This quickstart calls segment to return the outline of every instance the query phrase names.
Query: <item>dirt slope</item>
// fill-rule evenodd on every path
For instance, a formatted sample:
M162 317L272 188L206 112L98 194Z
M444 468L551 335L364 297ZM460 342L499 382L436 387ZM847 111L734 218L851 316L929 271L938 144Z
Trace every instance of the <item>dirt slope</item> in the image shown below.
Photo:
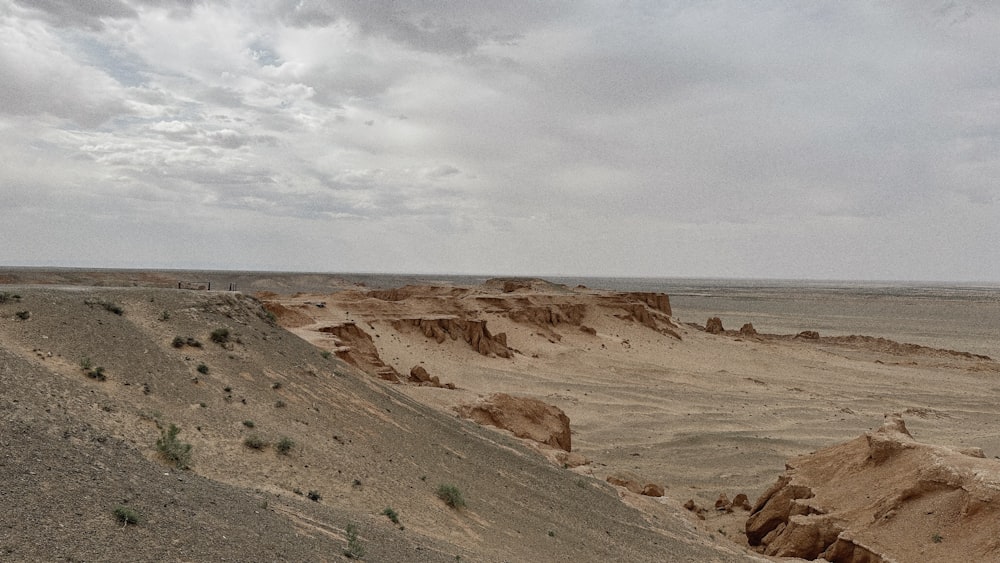
M394 388L360 373L275 325L261 305L239 294L152 289L45 288L4 287L19 296L0 304L0 491L5 510L0 511L0 556L12 560L330 561L344 559L347 524L355 525L369 561L738 561L754 557L732 546L713 542L674 507L651 500L627 499L631 503L645 503L641 512L620 501L618 489L554 465L517 440L422 405ZM190 470L177 470L159 457L154 444L171 423L181 427L180 439L193 445ZM449 508L435 493L440 484L456 485L468 503L463 509ZM121 526L112 513L120 505L140 513L140 524ZM295 443L285 455L276 447L283 437ZM399 516L399 526L381 513L390 506ZM245 445L249 437L264 445L259 450Z

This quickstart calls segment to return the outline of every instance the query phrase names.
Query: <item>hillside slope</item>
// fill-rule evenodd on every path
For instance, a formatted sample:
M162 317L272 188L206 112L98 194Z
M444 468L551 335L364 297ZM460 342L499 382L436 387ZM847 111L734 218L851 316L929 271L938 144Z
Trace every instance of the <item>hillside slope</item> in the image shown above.
M239 294L140 288L121 289L9 287L10 298L0 305L0 493L6 510L0 512L0 555L15 560L256 560L323 561L344 559L347 525L355 526L369 561L738 561L754 557L733 546L714 544L674 508L650 501L641 513L621 502L615 488L555 466L514 439L431 409L360 373L277 326L257 302ZM154 445L171 423L181 428L179 439L192 445L190 470L179 470L162 459ZM441 484L455 485L467 500L465 508L449 508L435 493ZM141 515L138 525L121 525L112 512L122 505ZM381 513L390 506L398 515L398 525ZM295 444L282 454L278 444Z

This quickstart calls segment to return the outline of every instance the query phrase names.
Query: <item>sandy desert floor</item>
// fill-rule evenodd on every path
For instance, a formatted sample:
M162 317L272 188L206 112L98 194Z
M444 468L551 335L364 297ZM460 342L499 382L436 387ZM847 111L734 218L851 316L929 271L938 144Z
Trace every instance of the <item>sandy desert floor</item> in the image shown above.
M618 317L619 312L596 304L596 291L540 286L513 294L526 303L566 300L585 304L587 312L581 323L597 332L589 335L570 323L544 326L512 321L509 312L480 302L482 287L461 298L437 296L419 289L404 300L383 300L354 290L332 294L302 294L277 300L285 306L308 316L312 322L291 327L293 332L321 347L334 350L340 343L317 328L352 321L370 334L383 361L403 375L419 364L442 381L456 384L457 391L400 384L400 391L448 413L489 393L502 392L539 398L564 410L572 421L573 449L592 462L575 470L601 479L625 472L665 486L668 502L712 507L719 495L747 494L752 502L776 480L790 458L850 439L879 426L885 413L902 412L913 435L922 442L981 447L989 458L1000 455L1000 407L995 400L1000 364L986 358L925 348L895 346L879 341L784 338L707 333L692 324L676 323L679 338ZM462 340L439 342L414 331L393 328L394 319L437 315L482 318L493 334L503 332L516 352L511 359L476 354ZM703 527L745 545L744 514L708 511ZM691 309L673 313L690 321L710 313ZM809 322L765 314L773 325ZM846 314L838 327L849 335L851 318ZM728 310L727 323L738 323L738 311ZM830 319L819 322L829 334ZM949 344L940 337L934 343Z

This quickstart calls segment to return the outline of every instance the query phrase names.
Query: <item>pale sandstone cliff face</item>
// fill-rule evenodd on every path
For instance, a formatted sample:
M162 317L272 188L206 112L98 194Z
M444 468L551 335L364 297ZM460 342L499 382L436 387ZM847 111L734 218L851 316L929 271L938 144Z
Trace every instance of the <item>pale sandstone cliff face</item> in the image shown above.
M888 415L883 426L854 440L793 459L780 479L759 499L745 526L749 544L767 555L839 562L937 561L996 561L1000 556L1000 463L984 458L980 449L962 450L917 443L909 433L900 415Z

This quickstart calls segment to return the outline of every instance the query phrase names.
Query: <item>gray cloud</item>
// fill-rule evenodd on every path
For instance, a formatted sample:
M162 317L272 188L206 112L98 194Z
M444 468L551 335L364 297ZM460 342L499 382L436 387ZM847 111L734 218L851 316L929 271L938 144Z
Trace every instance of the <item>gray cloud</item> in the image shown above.
M73 2L16 0L0 7L0 190L19 215L0 227L0 236L19 242L10 263L60 263L112 265L129 251L162 265L399 271L1000 280L998 265L969 257L990 255L1000 235L1000 62L995 57L1000 10L990 3L921 1L900 5L857 1L802 4L736 2L533 2L516 9L491 1L372 2L136 0ZM111 211L117 218L115 253L84 249L108 248L98 219ZM200 235L221 241L210 250L190 242ZM190 235L154 239L171 231ZM337 256L334 266L315 258Z

